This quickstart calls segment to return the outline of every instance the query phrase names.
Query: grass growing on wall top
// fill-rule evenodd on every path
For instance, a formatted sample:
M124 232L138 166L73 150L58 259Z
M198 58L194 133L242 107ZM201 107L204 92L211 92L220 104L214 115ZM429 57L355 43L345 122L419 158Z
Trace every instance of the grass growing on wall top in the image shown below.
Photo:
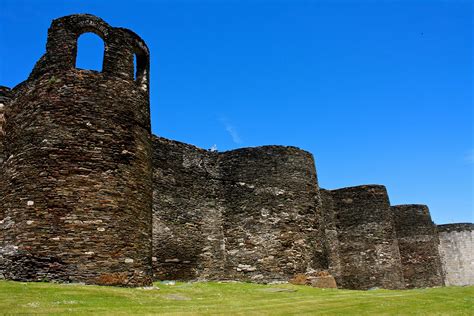
M391 290L354 291L344 290L322 289L287 284L281 285L261 285L245 283L219 283L215 282L181 283L174 285L155 284L159 289L142 289L39 283L29 283L6 281L0 281L0 314L13 314L17 313L30 314L40 313L53 314L101 314L116 315L135 314L213 315L211 314L243 315L255 314L263 315L327 314L339 315L343 314L360 315L368 314L379 315L474 315L474 287L452 287L396 291Z

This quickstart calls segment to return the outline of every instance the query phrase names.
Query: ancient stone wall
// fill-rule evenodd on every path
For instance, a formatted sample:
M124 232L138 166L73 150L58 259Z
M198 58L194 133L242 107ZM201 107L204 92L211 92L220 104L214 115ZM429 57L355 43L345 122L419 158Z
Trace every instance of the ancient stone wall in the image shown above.
M153 137L153 182L154 186L153 203L153 265L156 279L178 279L185 280L202 278L207 279L222 278L225 255L222 210L222 203L219 197L221 182L219 178L217 163L217 153L210 152L190 145L157 137Z
M418 288L440 286L444 284L443 279L443 275L438 248L439 240L436 225L432 222L429 210L426 205L399 205L391 207L393 215L400 252L403 274L406 288Z
M103 284L132 285L150 284L151 278L151 217L152 213L151 160L151 143L148 84L148 50L142 40L132 32L119 28L112 28L100 19L89 15L73 15L53 21L48 33L47 51L38 63L27 81L14 89L14 97L8 107L5 144L9 158L4 164L5 176L9 184L0 200L0 209L4 216L1 227L4 231L3 249L7 252L3 262L6 278L16 280L54 280ZM102 73L75 69L77 38L84 32L94 32L105 41L105 53ZM133 54L139 59L136 81L134 77Z
M474 223L461 223L457 224L437 225L440 242L439 247L439 251L445 275L445 284L448 286L455 286L474 285Z
M5 130L4 126L6 122L5 113L7 105L9 102L11 98L11 94L10 89L6 87L0 86L0 168L5 159L4 140Z
M338 234L338 227L336 227L336 216L334 207L334 203L331 192L330 190L320 189L320 193L322 205L322 227L320 240L323 242L323 257L326 261L326 265L332 276L337 280L341 281L342 271Z
M330 194L330 197L326 196L325 201L330 201L330 207L334 213L335 227L337 231L337 243L333 240L333 248L338 247L336 258L339 262L330 262L330 267L337 267L337 271L331 271L336 277L338 286L350 289L367 289L378 287L391 289L404 288L400 257L387 193L385 187L378 185L364 185L360 186L328 191L324 194ZM322 209L327 209L325 204Z
M154 138L154 265L156 278L187 279L231 279L263 282L289 279L296 273L302 273L322 266L322 248L318 233L320 206L314 160L310 154L294 147L274 146L241 149L222 153L206 151L193 146L160 138Z
M0 202L3 195L4 197L6 186L7 188L8 183L5 177L4 172L3 164L6 159L6 155L4 142L5 134L5 125L6 121L5 112L7 107L10 102L11 98L11 93L10 89L6 87L0 86ZM4 234L3 225L5 221L5 214L4 208L0 207L0 279L4 278L4 262L5 250L3 246Z
M11 93L10 89L6 87L0 86L0 178L1 181L0 186L7 184L2 174L2 166L6 158L5 143L4 145L5 135L5 129L6 119L5 115L6 109L11 99ZM0 189L1 191L1 186Z
M12 89L0 86L0 278L30 281L48 280L129 286L149 285L152 279L226 279L257 282L286 281L298 274L324 275L321 270L329 270L342 288L355 289L420 287L442 285L444 269L447 285L474 285L473 224L438 225L440 262L437 252L438 238L426 206L414 205L390 206L385 186L369 185L333 190L319 190L313 155L295 147L269 146L239 149L220 153L151 135L149 100L149 52L145 43L133 31L112 27L99 18L89 15L73 15L54 20L49 30L45 55L38 62L27 80ZM77 38L85 32L94 32L104 41L104 58L102 72L76 69Z
M312 155L295 147L273 146L238 149L220 154L219 159L220 171L224 184L223 188L224 208L224 227L226 242L226 275L232 279L257 281L276 280L287 280L297 273L303 273L308 270L322 268L324 264L321 259L322 249L319 237L320 213L321 212L315 166Z

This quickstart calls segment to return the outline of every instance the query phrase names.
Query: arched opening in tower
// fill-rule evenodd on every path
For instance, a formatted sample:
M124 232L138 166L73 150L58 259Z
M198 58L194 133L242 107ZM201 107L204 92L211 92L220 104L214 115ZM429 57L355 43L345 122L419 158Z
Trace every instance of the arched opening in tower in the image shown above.
M87 32L80 35L77 42L77 47L76 68L81 69L85 69L98 71L102 71L103 67L105 44L103 40L97 35L91 32Z
M138 49L134 52L134 78L135 80L143 91L147 91L148 89L147 74L148 62L147 57L145 53Z

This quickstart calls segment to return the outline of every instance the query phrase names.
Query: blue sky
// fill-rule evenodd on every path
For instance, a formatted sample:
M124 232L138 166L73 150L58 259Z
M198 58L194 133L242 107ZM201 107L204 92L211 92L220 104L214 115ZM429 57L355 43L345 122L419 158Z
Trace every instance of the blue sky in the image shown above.
M471 1L368 1L301 1L297 0L211 1L47 1L24 1L0 0L0 84L12 87L24 80L45 50L47 30L52 19L74 13L91 13L99 16L112 25L132 29L146 41L151 51L151 102L153 131L158 135L209 148L215 144L219 150L270 144L293 145L309 151L315 156L320 186L330 189L361 184L383 184L387 186L392 204L415 203L429 204L435 223L473 222L473 173L474 159L473 128L473 7ZM103 44L94 35L84 35L79 42L78 67L96 69L103 55Z

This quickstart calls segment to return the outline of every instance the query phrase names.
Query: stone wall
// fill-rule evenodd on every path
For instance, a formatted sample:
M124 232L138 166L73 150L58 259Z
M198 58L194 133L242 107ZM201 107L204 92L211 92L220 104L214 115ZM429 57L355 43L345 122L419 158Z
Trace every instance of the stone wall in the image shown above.
M391 207L393 214L396 232L399 246L405 286L408 288L418 288L440 286L444 285L441 263L438 248L439 240L436 225L432 222L429 210L426 205L399 205Z
M154 138L154 265L156 278L179 279L230 279L263 282L278 280L287 280L295 274L321 268L324 263L319 235L320 205L314 160L310 154L294 147L270 146L242 149L221 153L207 151L185 144L160 138Z
M5 185L6 182L2 174L2 166L6 158L5 146L4 142L5 138L5 127L6 121L5 112L7 107L10 102L11 98L11 93L10 89L6 87L0 86L0 178L0 186ZM0 188L0 192L2 192L1 187Z
M325 263L321 261L322 247L319 238L320 212L321 212L315 166L312 155L294 147L272 146L239 149L220 154L219 159L221 176L224 182L223 193L224 203L224 227L226 242L226 275L232 279L257 281L268 280L287 280L297 273L303 273L312 269L321 269Z
M336 227L336 217L333 198L330 190L321 189L320 193L322 205L322 227L320 240L323 242L323 257L326 261L327 268L335 279L341 282L342 270L340 254L338 234L338 227Z
M133 55L143 62L148 60L148 51L143 41L131 32L120 28L112 28L99 18L87 15L73 15L53 21L48 33L47 51L38 63L27 81L13 89L14 97L7 109L5 149L9 157L4 164L5 177L8 185L0 199L2 222L4 259L2 263L6 278L14 280L53 280L102 284L133 285L149 284L151 280L151 217L152 213L151 146L148 83L148 64L138 64L137 80L134 79ZM95 32L105 41L104 67L102 73L75 69L77 38L84 32Z
M153 137L153 146L153 266L156 279L180 279L185 280L201 278L210 279L224 277L223 269L225 254L223 228L222 202L219 198L221 182L217 169L217 153L209 152L190 145L157 137Z
M474 223L461 223L459 224L452 224L438 225L438 232L440 241L439 250L445 275L445 284L448 286L455 286L474 285L474 228Z
M329 243L333 251L337 246L337 253L329 258L336 258L338 262L330 262L330 267L337 267L331 273L335 275L339 287L351 289L368 289L376 287L395 289L404 287L400 256L391 213L388 196L384 186L376 185L365 185L354 187L326 191L325 201L331 203L323 206L324 211L329 208L334 214L334 222L333 226L337 232L337 243L332 236Z
M10 89L6 87L0 86L0 203L1 201L1 197L5 195L5 190L8 184L6 177L5 179L3 164L6 159L6 155L4 142L5 134L5 125L6 121L5 112L7 107L10 102L11 97L11 93ZM0 205L0 279L4 278L4 262L5 250L3 246L4 234L3 225L5 221L5 210Z
M386 189L378 185L369 185L333 190L319 190L313 155L295 147L269 146L239 149L221 153L203 150L191 145L152 136L150 130L149 87L149 52L145 43L133 31L112 27L99 18L89 15L73 15L54 20L49 30L45 55L38 62L27 80L12 89L0 86L0 278L30 281L48 280L112 285L135 286L150 284L153 279L227 279L259 282L286 281L297 274L329 270L342 288L354 289L419 287L443 285L443 266L447 285L474 285L472 245L473 224L452 224L438 226L440 262L437 252L438 238L426 205L408 205L390 207ZM102 72L75 69L77 38L85 32L93 32L103 39L105 47Z
M6 87L0 86L0 168L5 159L4 143L4 139L5 131L4 126L6 122L5 113L7 105L10 101L11 95L10 89Z

